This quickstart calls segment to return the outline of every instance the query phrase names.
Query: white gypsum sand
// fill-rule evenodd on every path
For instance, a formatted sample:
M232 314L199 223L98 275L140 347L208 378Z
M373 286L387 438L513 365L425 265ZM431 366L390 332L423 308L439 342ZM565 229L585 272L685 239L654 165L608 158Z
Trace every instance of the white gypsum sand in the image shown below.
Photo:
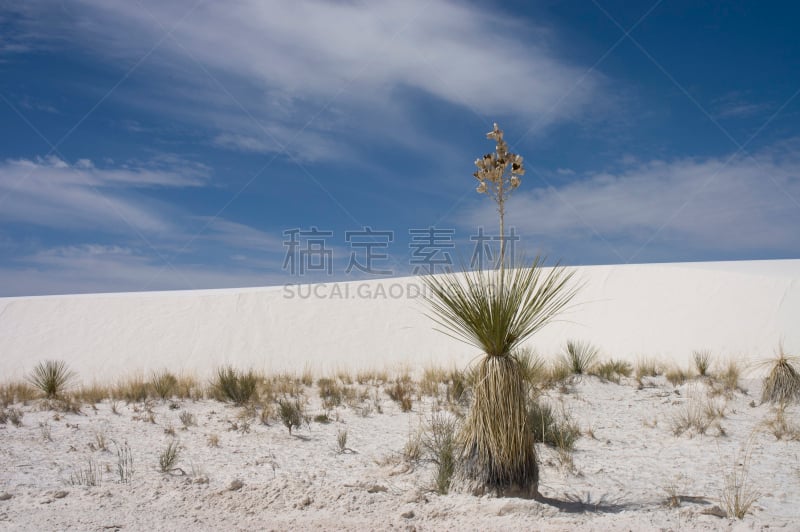
M346 366L350 368L465 364L479 353L435 330L418 295L423 288L419 278L403 278L282 287L163 292L0 298L0 376L20 379L41 359L63 359L86 381L138 371L149 372L163 367L207 376L224 363L267 371L299 371L306 365L323 372ZM578 267L575 278L585 284L570 308L528 342L541 353L557 353L567 339L590 341L604 352L631 362L643 354L687 364L693 350L702 349L742 359L769 356L782 339L788 352L800 352L800 260L777 260L676 264L620 265Z
M633 377L614 385L586 375L562 390L556 387L545 392L545 400L569 413L583 433L569 459L539 443L542 500L483 497L457 492L441 496L432 491L435 466L426 461L410 465L401 458L406 442L438 407L449 408L444 393L414 401L412 411L405 413L386 394L389 385L352 384L354 391L366 390L365 399L329 410L330 424L311 421L289 433L279 420L271 419L269 427L246 409L207 399L113 404L83 405L80 415L41 409L37 401L15 405L23 414L21 426L0 425L0 496L0 527L6 530L99 529L157 530L286 529L353 530L400 528L478 530L538 529L545 530L695 530L793 528L800 517L800 463L797 441L778 440L765 422L775 416L770 405L750 406L760 393L758 380L743 381L748 392L713 399L725 412L717 427L675 435L674 426L686 410L708 399L709 387L697 378L675 388L662 377L643 378L641 387ZM728 473L734 471L746 443L750 442L749 482L760 495L743 522L714 516ZM130 446L134 472L129 484L120 481L115 443ZM173 439L179 441L180 451L170 473L160 472L159 456ZM324 413L316 386L300 388L310 417ZM97 486L74 484L92 461L99 480ZM800 424L797 406L785 411L788 424ZM181 413L190 413L196 423L183 429ZM339 433L347 431L346 452L336 444ZM108 449L99 449L101 437Z

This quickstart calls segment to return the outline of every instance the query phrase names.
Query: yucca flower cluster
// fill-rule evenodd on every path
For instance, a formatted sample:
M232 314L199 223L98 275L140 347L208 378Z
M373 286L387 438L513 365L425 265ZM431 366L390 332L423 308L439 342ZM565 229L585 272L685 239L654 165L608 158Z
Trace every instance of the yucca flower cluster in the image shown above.
M509 152L508 146L503 137L503 132L494 122L493 130L486 135L487 139L496 140L496 149L494 153L489 153L480 158L476 159L475 164L478 170L472 174L480 182L476 190L480 194L488 194L497 204L500 217L501 251L499 261L502 268L505 256L504 220L505 208L505 202L510 193L520 185L521 181L520 177L525 173L522 156Z
M509 152L507 143L503 140L503 132L494 122L493 130L486 135L488 139L496 140L496 153L489 153L480 158L476 159L475 164L478 170L472 174L480 183L476 190L480 193L486 193L497 201L503 199L507 193L520 185L520 177L525 173L522 156Z

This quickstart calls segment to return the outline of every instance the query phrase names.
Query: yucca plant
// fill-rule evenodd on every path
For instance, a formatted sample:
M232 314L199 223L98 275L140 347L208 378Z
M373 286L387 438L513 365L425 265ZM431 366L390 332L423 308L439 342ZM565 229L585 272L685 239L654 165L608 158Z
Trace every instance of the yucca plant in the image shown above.
M486 271L478 270L424 277L426 300L432 311L431 317L443 328L442 332L482 350L484 355L474 367L473 402L459 435L460 475L479 491L535 493L538 485L538 467L532 433L528 425L527 406L527 390L523 367L514 352L516 347L540 329L568 304L577 290L569 284L573 274L558 265L545 272L542 259L537 257L531 265L502 268Z
M800 375L795 365L799 361L797 357L788 356L784 351L782 346L779 345L778 354L774 359L763 362L762 365L769 366L770 370L768 374L764 379L762 389L762 402L781 403L786 403L800 400Z
M28 380L32 385L43 393L48 398L54 398L60 396L69 385L76 375L69 369L64 361L58 360L47 360L39 363L33 370Z
M561 358L564 365L569 369L572 374L581 375L588 373L590 369L594 366L598 357L598 349L590 344L578 341L568 340L564 351Z

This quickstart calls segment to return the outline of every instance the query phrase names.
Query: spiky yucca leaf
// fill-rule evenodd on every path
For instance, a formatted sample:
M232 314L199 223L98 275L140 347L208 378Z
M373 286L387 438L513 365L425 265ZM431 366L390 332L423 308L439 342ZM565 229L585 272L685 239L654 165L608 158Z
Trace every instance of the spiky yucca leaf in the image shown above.
M74 379L75 375L67 366L65 362L60 360L47 360L39 363L34 369L28 380L33 386L41 391L46 397L51 398L59 396Z
M557 265L551 268L549 272L543 273L543 259L538 256L530 266L497 269L486 271L478 270L424 277L423 280L430 292L426 298L433 312L432 319L441 325L445 334L481 349L487 356L508 356L515 347L538 331L569 303L577 289L567 285L575 272L569 272Z
M513 349L540 329L568 304L577 291L568 284L573 275L557 265L545 274L542 268L543 261L537 257L531 266L430 276L423 279L428 289L426 300L433 312L432 318L445 329L441 332L483 350L485 356L476 364L473 388L473 403L458 438L460 475L478 491L535 493L538 485L538 467L533 438L527 415L527 388L519 358L513 354Z
M783 403L791 402L800 400L800 376L795 365L798 361L797 357L788 356L780 346L778 354L774 359L763 362L762 365L769 365L771 368L768 375L764 378L762 390L762 402Z

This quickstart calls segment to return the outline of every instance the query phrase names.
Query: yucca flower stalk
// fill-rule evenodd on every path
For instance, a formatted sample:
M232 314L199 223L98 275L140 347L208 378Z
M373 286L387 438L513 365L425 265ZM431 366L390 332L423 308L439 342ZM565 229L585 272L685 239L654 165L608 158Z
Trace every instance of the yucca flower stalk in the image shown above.
M476 492L492 491L500 495L510 493L534 495L538 487L538 467L532 431L527 417L527 388L519 361L513 353L516 347L539 330L566 306L577 291L570 283L572 273L557 265L545 272L542 259L537 257L532 264L486 271L477 270L423 277L427 287L426 300L432 311L431 317L443 328L442 332L482 350L484 354L477 363L472 406L458 438L460 476L472 484Z
M508 146L503 137L503 132L494 122L493 130L486 134L487 139L496 140L496 148L494 153L489 153L478 159L474 163L478 170L472 174L480 182L476 190L480 194L486 194L494 200L498 208L500 231L500 250L498 261L501 270L505 267L505 203L511 192L519 186L521 182L520 176L524 175L523 159L520 155L509 152Z

